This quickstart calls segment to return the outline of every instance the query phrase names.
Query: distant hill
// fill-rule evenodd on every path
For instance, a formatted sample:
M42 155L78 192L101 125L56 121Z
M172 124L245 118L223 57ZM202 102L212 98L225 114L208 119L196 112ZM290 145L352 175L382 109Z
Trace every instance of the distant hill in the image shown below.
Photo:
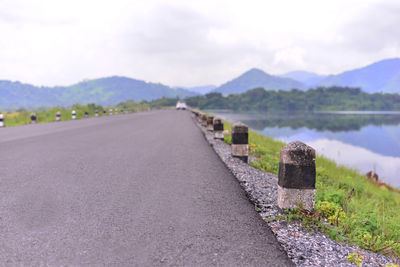
M32 107L43 106L70 105L76 103L86 104L87 103L93 103L105 105L113 104L130 99L135 101L148 100L148 101L164 97L173 98L178 97L183 98L198 95L183 89L174 89L164 85L156 83L149 83L139 80L124 77L114 76L110 77L84 81L71 86L61 87L37 87L29 84L25 84L18 82L4 81L0 81L0 108L9 108Z
M394 59L388 59L380 61L362 68L349 71L336 75L331 75L316 84L319 86L334 86L332 85L342 86L359 87L364 91L370 93L380 92L395 93L400 93L400 61L399 57Z
M313 86L325 78L327 76L321 75L319 75L315 73L304 71L294 71L279 76L281 77L288 78L301 82L307 86Z
M230 94L235 94L242 93L250 89L261 87L267 90L290 90L294 88L301 89L305 89L304 84L298 81L293 80L293 79L270 75L266 73L261 70L253 68L235 79L224 84L214 90L215 92L219 92L225 95Z
M204 86L188 87L186 87L176 86L172 88L177 89L181 89L189 91L194 92L201 94L206 94L210 92L216 88L218 87L214 85L208 85Z

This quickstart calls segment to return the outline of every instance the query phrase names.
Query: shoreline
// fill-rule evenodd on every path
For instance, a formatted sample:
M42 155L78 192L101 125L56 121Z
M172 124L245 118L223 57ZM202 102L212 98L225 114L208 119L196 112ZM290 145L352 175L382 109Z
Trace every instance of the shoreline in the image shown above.
M363 259L363 266L384 266L397 260L393 258L365 250L356 245L344 243L340 243L331 239L320 231L312 229L313 234L306 230L303 224L299 221L288 222L284 220L279 220L275 221L276 217L285 216L277 206L276 202L277 186L277 176L273 174L261 171L230 156L230 145L222 141L213 139L212 133L209 132L194 119L194 122L202 131L207 140L217 154L236 178L246 193L250 201L254 204L256 209L272 230L292 261L298 266L355 266L347 260L349 255L358 253Z

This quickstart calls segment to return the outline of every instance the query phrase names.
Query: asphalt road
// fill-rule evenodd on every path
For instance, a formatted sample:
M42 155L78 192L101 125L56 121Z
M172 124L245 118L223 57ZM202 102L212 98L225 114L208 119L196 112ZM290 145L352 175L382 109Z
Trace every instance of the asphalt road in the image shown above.
M292 266L291 262L278 244L272 232L255 211L237 182L210 147L188 112L168 110L90 119L4 128L0 130L0 265L39 266L158 266L208 266L213 265L236 266Z

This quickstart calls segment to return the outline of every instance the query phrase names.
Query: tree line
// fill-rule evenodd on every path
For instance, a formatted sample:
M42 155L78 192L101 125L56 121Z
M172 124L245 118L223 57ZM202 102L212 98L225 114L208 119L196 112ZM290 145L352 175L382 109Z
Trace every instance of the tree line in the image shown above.
M400 111L400 94L389 94L379 93L369 94L362 91L358 88L342 87L334 86L332 87L320 87L303 91L297 89L293 89L289 91L278 91L266 90L262 88L256 88L241 94L235 94L224 96L220 93L214 92L201 96L190 97L185 99L186 103L190 106L205 109L227 109L237 111L304 111L308 112L317 111L344 111L348 110L361 111L371 110L378 111Z

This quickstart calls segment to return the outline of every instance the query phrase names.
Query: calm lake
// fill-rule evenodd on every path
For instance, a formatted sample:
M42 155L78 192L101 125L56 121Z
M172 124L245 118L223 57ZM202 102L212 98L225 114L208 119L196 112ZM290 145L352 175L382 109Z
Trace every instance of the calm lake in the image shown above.
M231 122L240 121L248 125L250 129L267 136L287 142L298 140L303 142L314 148L318 154L323 155L342 165L357 169L363 174L374 169L382 181L392 186L400 189L400 112L344 112L296 114L295 115L281 114L241 113L234 113L230 111L210 110L209 112Z

